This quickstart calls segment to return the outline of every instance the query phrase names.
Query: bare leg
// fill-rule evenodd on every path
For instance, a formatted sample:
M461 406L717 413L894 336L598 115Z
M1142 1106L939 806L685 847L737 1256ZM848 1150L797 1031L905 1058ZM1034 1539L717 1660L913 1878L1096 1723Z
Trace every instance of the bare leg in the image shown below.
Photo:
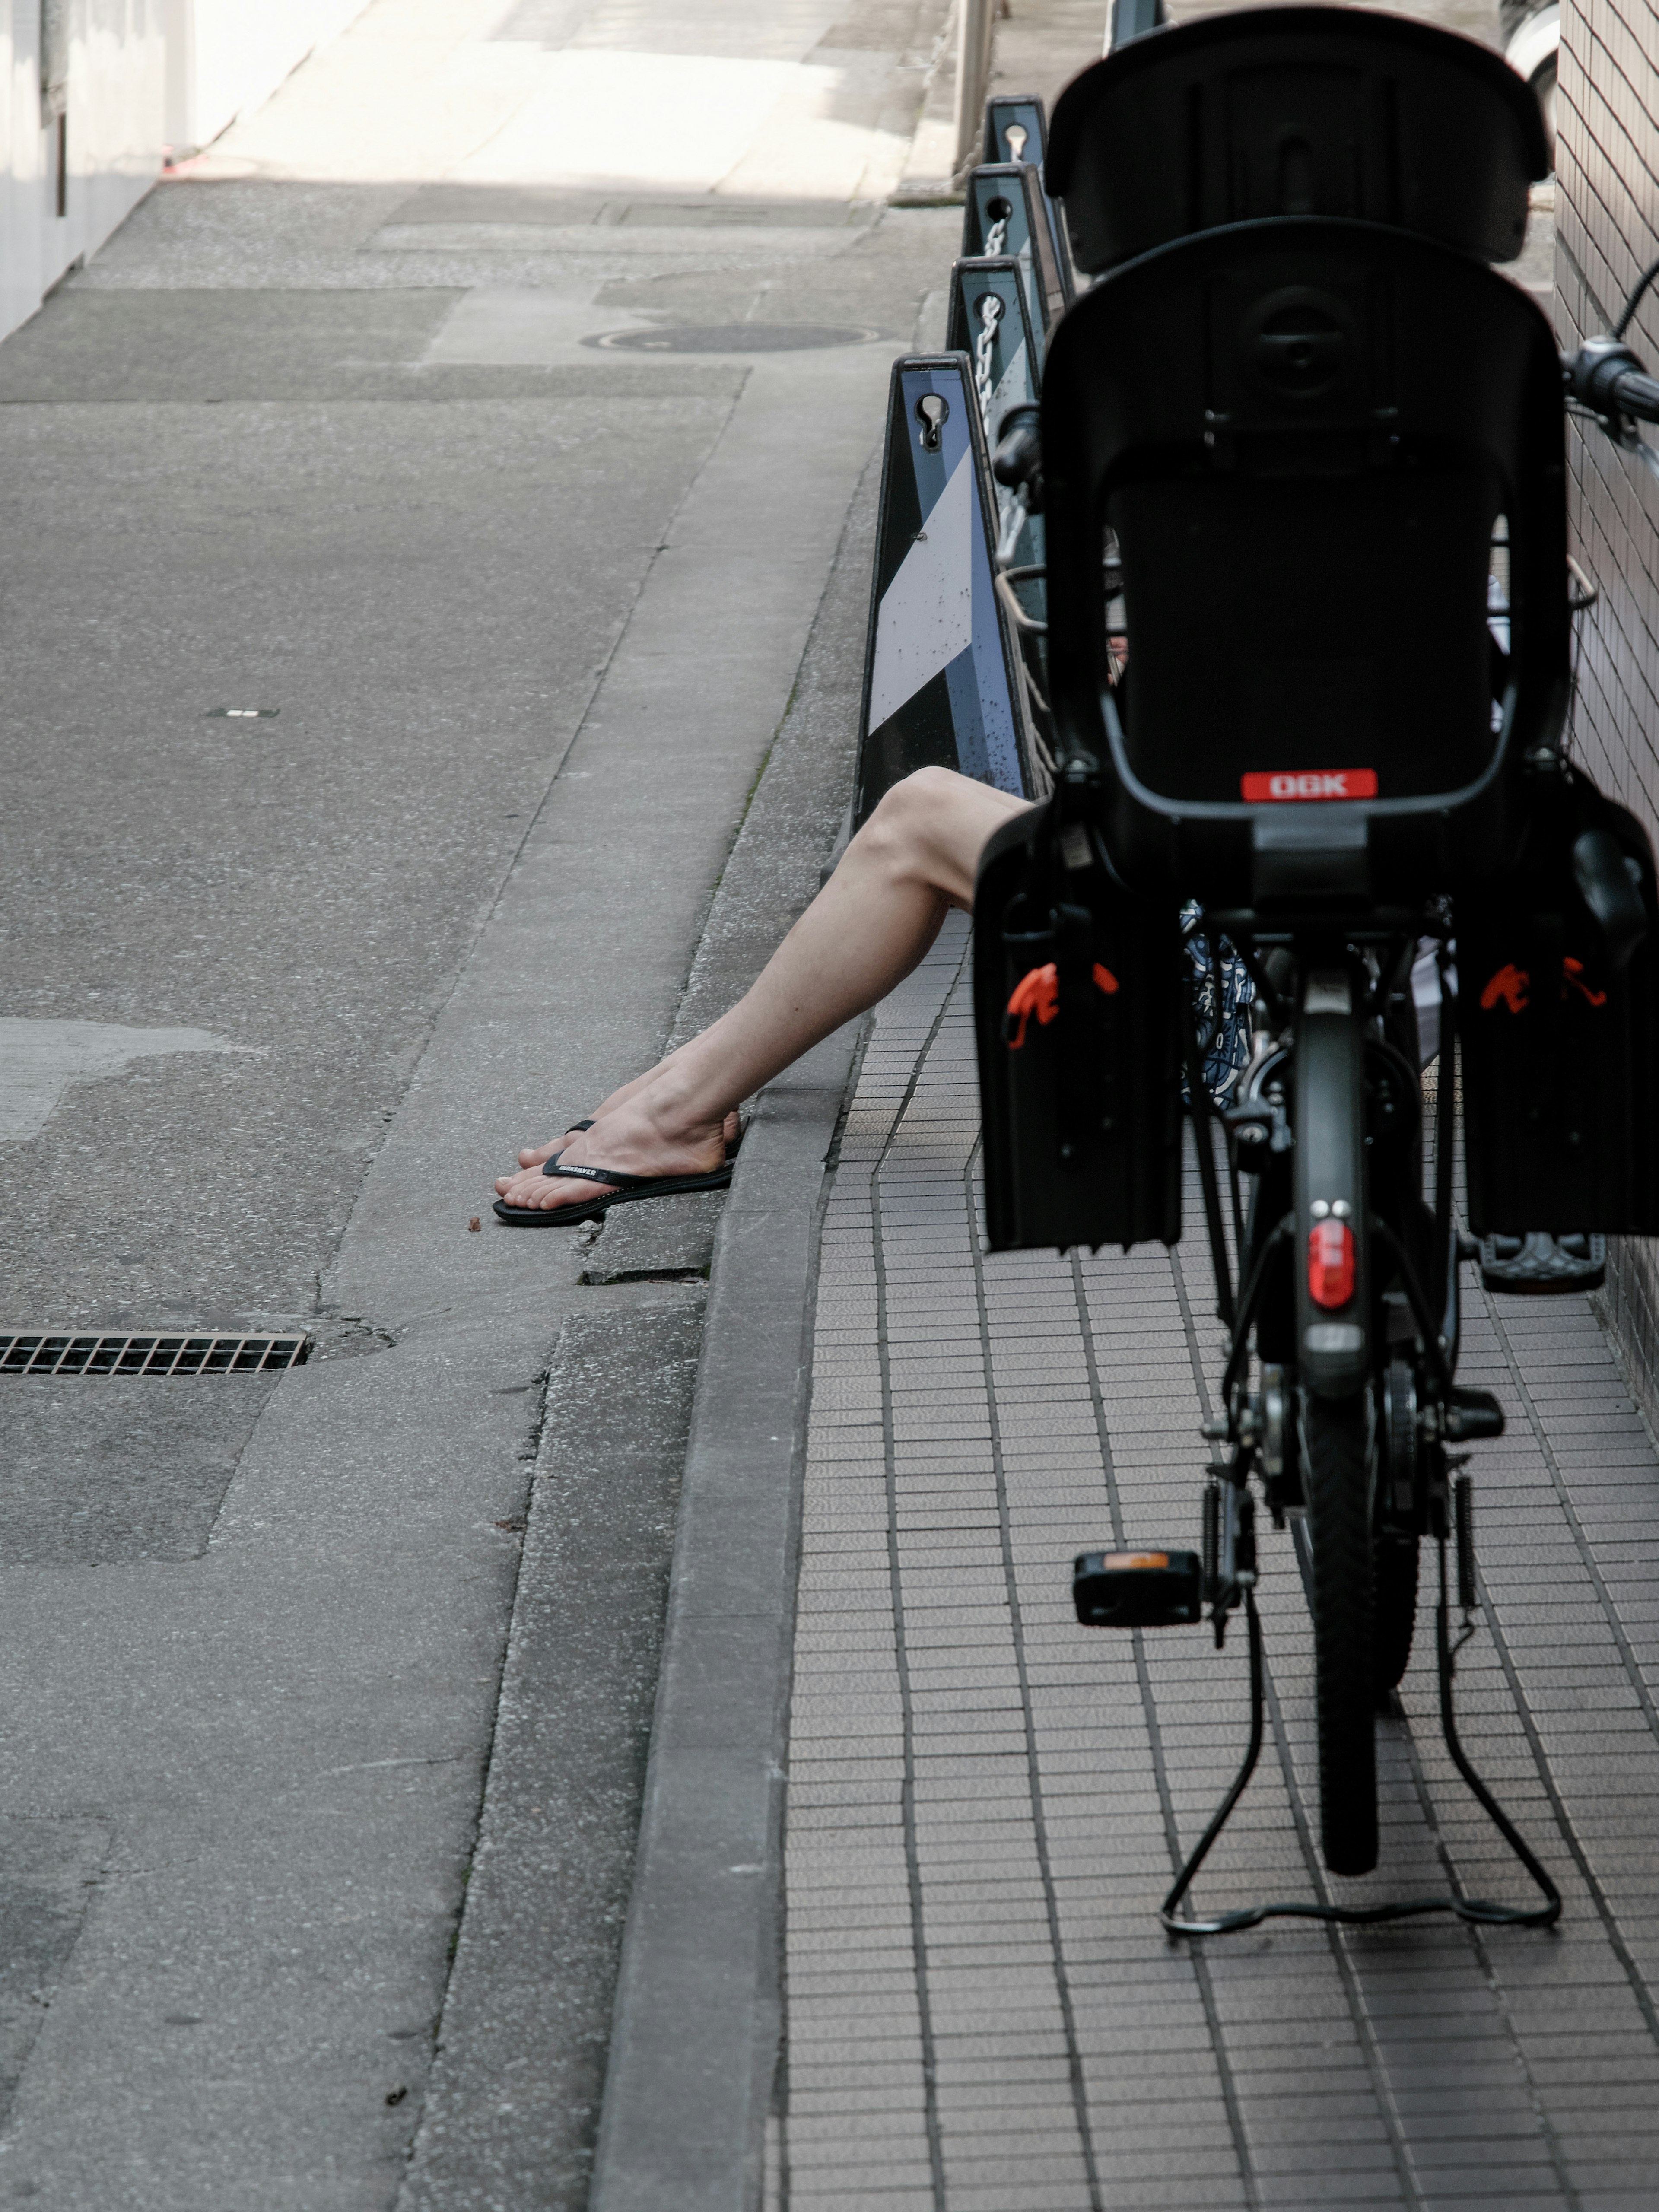
M719 1021L605 1101L594 1117L594 1127L557 1146L562 1162L648 1175L709 1172L722 1162L726 1120L741 1101L847 1020L878 1002L921 962L951 908L969 908L979 857L991 833L1027 803L940 768L921 770L890 790L851 844L830 881L790 933L744 999ZM528 1158L516 1173L499 1178L495 1188L513 1206L537 1208L592 1201L604 1186L548 1178Z

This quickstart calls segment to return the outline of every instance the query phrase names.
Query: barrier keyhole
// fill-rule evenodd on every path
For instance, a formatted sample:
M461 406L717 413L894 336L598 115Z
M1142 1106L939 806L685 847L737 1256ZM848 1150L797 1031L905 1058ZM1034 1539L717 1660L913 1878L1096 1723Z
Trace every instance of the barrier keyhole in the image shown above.
M1006 126L1005 135L1011 159L1017 163L1021 161L1029 135L1024 126L1017 122Z
M939 451L942 428L949 415L949 403L943 395L934 392L923 394L916 402L915 414L921 425L921 446L924 450L933 452Z

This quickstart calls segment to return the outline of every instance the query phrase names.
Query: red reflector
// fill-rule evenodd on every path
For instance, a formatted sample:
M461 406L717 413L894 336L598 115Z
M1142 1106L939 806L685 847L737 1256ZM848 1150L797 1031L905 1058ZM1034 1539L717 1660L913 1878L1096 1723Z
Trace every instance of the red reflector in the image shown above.
M1248 773L1242 777L1242 797L1246 803L1255 804L1296 801L1358 799L1376 796L1378 786L1376 772L1366 768L1342 770L1328 769Z
M1348 1304L1353 1294L1355 1273L1354 1244L1352 1231L1345 1223L1328 1219L1316 1224L1310 1232L1308 1249L1308 1280L1310 1295L1315 1304L1328 1310L1338 1309Z
M1005 1015L1005 1037L1012 1050L1024 1048L1028 1021L1034 1012L1040 1025L1047 1026L1058 1014L1058 966L1052 963L1030 972L1018 983L1010 999Z

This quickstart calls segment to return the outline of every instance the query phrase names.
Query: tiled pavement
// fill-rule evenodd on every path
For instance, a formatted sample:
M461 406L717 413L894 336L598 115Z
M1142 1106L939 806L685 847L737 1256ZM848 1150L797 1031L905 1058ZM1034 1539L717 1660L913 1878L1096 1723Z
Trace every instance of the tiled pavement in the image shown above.
M1218 1656L1204 1630L1091 1635L1074 1625L1066 1587L1072 1553L1101 1540L1196 1542L1203 1412L1221 1359L1196 1206L1178 1252L981 1257L975 1228L977 1111L962 924L880 1010L863 1063L826 1218L817 1316L787 1796L787 2060L769 2139L767 2200L796 2212L1194 2212L1208 2207L1494 2206L1652 2212L1659 2204L1659 1723L1653 1686L1659 1657L1659 1462L1585 1303L1468 1300L1463 1379L1497 1389L1510 1429L1474 1459L1486 1611L1458 1672L1465 1740L1563 1888L1566 1911L1557 1932L1476 1931L1437 1920L1356 1934L1285 1922L1201 1948L1167 1944L1154 1908L1236 1765L1247 1722L1243 1632ZM1310 1635L1289 1540L1267 1529L1262 1553L1271 1734L1255 1782L1198 1888L1200 1909L1331 1891L1312 1845ZM1427 1594L1401 1721L1383 1725L1384 1856L1379 1875L1339 1888L1354 1899L1443 1891L1450 1867L1470 1893L1530 1901L1527 1883L1449 1768L1436 1723Z

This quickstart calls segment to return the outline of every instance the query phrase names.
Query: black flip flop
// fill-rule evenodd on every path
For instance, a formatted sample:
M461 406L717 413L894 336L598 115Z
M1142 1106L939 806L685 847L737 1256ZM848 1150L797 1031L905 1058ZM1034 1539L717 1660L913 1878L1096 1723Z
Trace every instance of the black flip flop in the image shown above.
M572 1122L563 1133L567 1140L574 1134L592 1129L595 1125L594 1121L590 1118Z
M592 1129L595 1125L592 1118L575 1121L569 1125L560 1140L562 1146L568 1144L569 1139L577 1133ZM559 1152L554 1152L549 1157L555 1161L561 1156Z
M544 1176L615 1186L588 1203L555 1208L512 1207L498 1198L492 1208L498 1218L512 1225L532 1226L573 1225L603 1216L611 1206L658 1196L726 1189L732 1181L732 1164L730 1153L722 1168L705 1175L647 1176L586 1166L560 1167L552 1158L541 1169Z

